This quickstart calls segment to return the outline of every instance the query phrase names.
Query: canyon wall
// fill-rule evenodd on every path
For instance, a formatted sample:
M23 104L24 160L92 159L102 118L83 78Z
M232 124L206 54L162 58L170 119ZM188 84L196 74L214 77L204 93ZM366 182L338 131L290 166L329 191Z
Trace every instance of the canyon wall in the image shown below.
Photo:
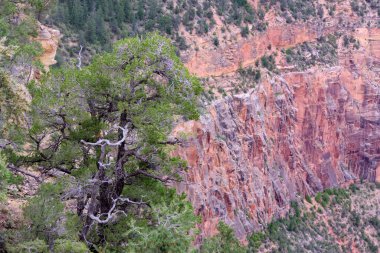
M208 107L208 111L200 120L183 123L175 129L175 134L188 133L188 141L175 152L189 163L189 170L184 175L184 182L177 186L179 191L186 192L196 211L203 219L201 237L215 234L218 221L224 221L234 229L238 238L244 241L247 235L262 228L274 218L283 217L289 210L290 201L299 199L327 188L344 186L356 180L363 179L380 182L380 88L379 84L380 58L380 29L351 24L350 33L361 42L361 47L357 50L350 50L339 47L338 53L339 65L331 67L314 67L302 72L266 73L256 87L243 94L224 97L214 102ZM302 42L315 40L319 36L345 29L342 21L332 20L330 25L312 24L301 24L270 28L265 33L218 49L195 52L188 60L188 67L195 74L205 77L232 73L242 66L250 66L261 56L265 54L269 43L278 49L290 47ZM349 16L345 19L355 20Z

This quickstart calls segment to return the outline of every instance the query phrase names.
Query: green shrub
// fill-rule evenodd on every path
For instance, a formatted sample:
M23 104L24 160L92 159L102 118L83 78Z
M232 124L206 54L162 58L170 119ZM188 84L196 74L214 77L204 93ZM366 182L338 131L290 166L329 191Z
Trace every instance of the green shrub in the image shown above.
M2 202L6 200L7 194L7 187L10 180L12 176L11 172L8 170L7 165L6 158L0 152L0 202Z
M62 185L55 185L51 183L41 184L36 196L30 199L27 204L24 208L23 212L26 219L30 224L27 236L33 239L37 239L44 240L49 243L52 243L57 236L57 228L59 220L63 215L64 205L60 199L59 195L62 189Z
M376 217L373 217L368 220L369 224L370 224L375 227L375 228L378 232L379 234L380 232L380 222L379 218L375 216Z
M244 37L248 37L249 33L249 30L248 26L244 26L246 27L242 27L241 30L241 36Z
M86 245L82 242L73 241L60 239L55 241L54 252L57 253L88 253L90 252Z
M324 208L329 204L330 198L329 193L331 193L331 190L328 189L327 192L321 192L317 193L317 195L315 197L316 202L320 203Z
M220 222L218 225L219 234L213 237L204 240L203 244L200 248L200 252L203 253L212 253L216 252L225 253L242 253L246 252L246 250L242 245L241 247L240 243L235 236L233 230L223 222Z
M353 184L352 183L349 187L349 190L350 188L351 192L356 193L359 189L359 187L357 185Z
M9 249L11 253L49 253L48 246L45 242L45 241L39 239L35 239L37 240L25 242L19 244L14 247Z
M261 57L261 63L262 67L266 68L270 71L272 71L276 70L276 68L275 57L272 55L268 55L270 56L264 55L266 56Z
M258 250L260 247L262 243L265 239L266 237L264 233L260 232L256 233L253 233L249 238L249 243L248 248L249 252L254 252L252 253L258 252Z
M219 41L218 37L214 37L213 40L213 42L214 46L218 47L219 45Z
M359 214L354 211L352 212L351 213L351 220L354 226L358 227L360 224L360 218Z

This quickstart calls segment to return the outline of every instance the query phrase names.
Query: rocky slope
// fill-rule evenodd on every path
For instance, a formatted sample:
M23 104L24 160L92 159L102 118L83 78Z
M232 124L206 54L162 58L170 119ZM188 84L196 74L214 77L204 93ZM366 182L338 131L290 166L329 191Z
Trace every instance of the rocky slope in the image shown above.
M327 190L322 193L318 193L315 199L309 198L302 203L297 204L293 201L291 214L288 218L277 221L273 223L265 230L265 234L261 233L257 233L250 239L250 248L255 248L257 252L349 252L357 253L364 252L378 253L380 242L380 222L379 218L380 206L380 189L373 184L364 183L366 184L352 185L346 190L341 189ZM257 241L260 237L261 244L253 246L252 242Z
M177 188L187 193L196 210L203 218L202 235L207 236L215 234L218 221L222 220L234 228L238 237L244 241L247 234L262 228L274 218L283 217L289 210L290 201L312 195L326 188L345 186L355 180L362 179L380 182L380 88L378 83L380 66L380 29L372 26L377 22L369 13L364 21L353 13L348 0L338 6L336 15L322 23L312 21L290 25L270 23L267 31L246 39L242 38L216 48L207 43L184 57L190 70L200 77L213 77L209 83L231 89L228 80L236 78L236 71L242 67L252 66L261 56L277 52L276 62L278 69L277 74L266 71L258 85L244 93L215 100L208 108L208 113L196 122L187 122L177 127L175 131L178 135L186 133L190 136L187 143L175 153L188 161L190 169L184 176L185 180ZM338 35L337 66L316 66L303 71L290 71L280 53L280 49L286 49L331 34ZM341 34L349 34L361 43L358 49L342 47Z

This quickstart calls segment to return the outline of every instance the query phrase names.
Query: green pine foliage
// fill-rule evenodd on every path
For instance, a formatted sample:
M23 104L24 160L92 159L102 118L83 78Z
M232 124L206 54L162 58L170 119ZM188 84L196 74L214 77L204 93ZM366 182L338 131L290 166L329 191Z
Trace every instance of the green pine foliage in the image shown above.
M51 6L55 3L55 0L29 0L29 3L34 11L35 11L37 19L40 20L42 19L42 15L47 11L48 11Z
M35 15L35 13L28 8L27 5L23 8L24 5L19 4L24 1L18 0L13 1L7 0L1 0L0 5L0 38L6 37L7 41L6 45L20 45L30 43L30 37L35 37L37 34L36 30L37 26ZM18 22L12 21L12 17L14 18L20 11L27 15L24 19L20 19Z
M54 185L50 183L40 185L40 188L36 196L32 198L24 208L23 212L25 216L26 220L30 221L30 227L27 229L25 237L28 239L29 235L31 240L44 240L47 244L52 244L54 240L57 236L57 231L58 223L60 219L63 215L64 205L59 198L59 194L62 189L61 185Z
M8 162L6 156L1 151L0 154L0 204L6 201L8 196L8 186L13 185L17 185L21 184L23 180L22 177L11 172L8 167Z
M38 240L23 242L18 244L14 247L9 247L8 250L12 253L48 253L49 251L48 245L47 245L45 241L37 239Z
M252 252L253 253L258 252L259 249L266 237L264 233L260 232L256 232L258 233L253 233L249 238L248 252Z
M306 201L310 203L311 204L312 203L312 199L311 199L310 195L306 195L305 197Z
M85 243L81 242L74 241L62 239L57 239L59 240L55 241L54 252L63 253L90 253L90 252Z

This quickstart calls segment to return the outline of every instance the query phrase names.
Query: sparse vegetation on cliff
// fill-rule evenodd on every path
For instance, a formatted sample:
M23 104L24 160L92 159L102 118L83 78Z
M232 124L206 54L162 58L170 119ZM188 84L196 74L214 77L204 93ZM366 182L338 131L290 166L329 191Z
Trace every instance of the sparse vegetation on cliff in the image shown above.
M313 66L319 65L320 66L332 66L338 64L338 57L337 48L338 50L337 39L335 35L330 35L326 37L321 37L315 42L306 42L294 48L290 48L282 52L288 64L295 65L297 69L301 70L305 70Z
M271 54L269 55L264 55L256 65L265 68L270 71L275 72L276 72L277 67L276 64L276 58L275 60L276 54Z
M352 36L344 35L343 38L343 46L346 48L350 48L351 46L355 49L359 49L360 45L360 42Z
M303 20L304 21L317 16L317 10L320 9L321 5L319 5L318 1L312 0L313 1L295 0L287 0L273 1L269 1L261 0L260 3L264 5L266 9L274 6L278 7L279 4L278 12L281 16L285 18L287 23L291 23L295 21Z
M340 189L328 189L316 195L315 200L311 203L305 203L300 206L295 202L291 203L292 210L289 218L277 220L269 224L264 233L254 233L249 239L249 248L248 252L269 252L286 252L346 252L353 248L357 249L361 252L377 252L378 248L379 238L378 218L374 217L380 208L378 201L378 197L379 191L371 184L361 184L348 190ZM317 209L321 211L316 212Z
M350 1L351 8L354 13L356 13L359 17L363 17L366 15L370 14L371 12L378 16L380 15L380 2L376 0L368 0L364 1L352 0L354 1Z
M379 190L375 188L373 184L364 183L366 184L356 185L347 190L334 188L326 190L316 195L314 201L310 198L310 203L304 203L290 202L291 212L287 218L276 220L269 224L263 232L257 232L248 237L248 246L244 247L235 237L232 229L225 224L221 223L218 226L219 233L215 236L204 240L199 252L248 252L252 253L259 252L346 252L355 247L362 252L377 252L380 232L380 221L376 215L380 207L378 201L378 196ZM369 199L363 199L365 195Z

